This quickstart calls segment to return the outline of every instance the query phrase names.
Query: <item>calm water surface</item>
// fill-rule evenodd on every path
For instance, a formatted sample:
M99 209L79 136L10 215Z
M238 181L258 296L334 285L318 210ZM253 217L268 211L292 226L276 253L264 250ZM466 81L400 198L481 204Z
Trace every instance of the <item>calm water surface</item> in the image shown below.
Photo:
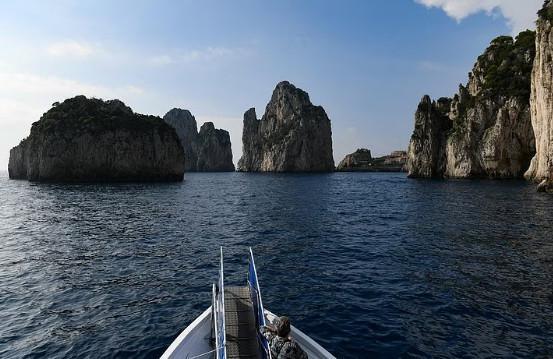
M254 249L265 306L274 312L289 315L294 323L340 358L437 357L552 357L553 349L553 197L535 193L534 186L516 181L409 181L401 174L265 175L226 173L222 174L187 174L185 182L177 184L140 184L82 185L38 184L8 180L5 173L0 175L0 358L157 358L185 326L210 305L211 283L217 279L218 247L225 246L226 284L245 283L248 246Z

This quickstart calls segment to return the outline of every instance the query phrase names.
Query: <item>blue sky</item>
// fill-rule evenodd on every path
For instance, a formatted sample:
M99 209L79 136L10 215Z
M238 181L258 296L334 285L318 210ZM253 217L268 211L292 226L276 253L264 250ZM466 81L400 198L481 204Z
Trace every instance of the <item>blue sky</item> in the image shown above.
M260 118L274 88L279 81L288 80L309 93L313 103L324 107L332 121L335 161L340 161L344 155L360 147L370 148L377 156L398 149L406 149L413 125L413 114L421 97L426 93L434 97L453 95L459 83L464 82L476 58L495 36L515 33L524 28L533 26L534 16L543 0L404 0L382 1L295 0L261 1L245 0L211 1L66 1L3 1L0 6L0 168L6 168L10 149L29 133L30 125L55 102L80 94L104 98L119 98L137 112L160 115L175 107L187 108L195 115L199 125L212 120L216 126L230 130L235 163L241 154L242 115L249 107L255 107Z

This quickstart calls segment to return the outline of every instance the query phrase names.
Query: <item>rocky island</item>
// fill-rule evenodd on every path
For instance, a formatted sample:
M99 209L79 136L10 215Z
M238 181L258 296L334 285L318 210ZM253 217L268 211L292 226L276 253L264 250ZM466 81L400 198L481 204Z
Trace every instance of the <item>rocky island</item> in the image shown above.
M336 171L341 172L404 172L407 159L407 153L404 151L394 151L389 155L373 158L369 149L361 148L350 154L346 155L344 159L337 166Z
M184 172L184 152L174 129L158 117L138 114L119 100L106 101L78 96L56 104L32 125L30 135L10 151L8 170L10 178L38 181L182 181Z
M473 178L477 177L494 178L517 178L522 177L535 153L535 144L530 111L530 81L535 52L535 32L525 30L514 39L508 36L502 36L494 39L484 53L478 59L471 73L466 86L460 85L458 94L452 98L441 98L437 101L432 101L429 96L424 96L419 105L415 115L415 128L410 140L407 165L410 177L441 178Z
M525 176L528 179L539 183L538 190L553 192L553 70L553 1L547 0L538 15L536 38L536 54L531 77L532 88L530 99L531 114L536 143L536 153Z
M185 171L197 172L216 172L235 171L233 161L230 137L229 133L224 130L215 128L213 122L207 122L203 124L198 133L195 117L187 110L175 108L166 113L163 118L168 124L175 128L177 134L184 149L185 161Z
M238 170L246 172L329 172L334 170L334 164L332 148L332 137L330 120L323 108L312 104L307 93L288 82L284 81L277 85L268 104L261 120L257 119L255 109L251 108L244 114L243 143L243 155L238 164Z

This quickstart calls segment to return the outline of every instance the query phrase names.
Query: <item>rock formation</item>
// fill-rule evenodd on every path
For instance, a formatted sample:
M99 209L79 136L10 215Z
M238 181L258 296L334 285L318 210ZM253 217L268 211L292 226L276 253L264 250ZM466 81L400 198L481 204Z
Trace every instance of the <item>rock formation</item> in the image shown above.
M197 155L197 171L234 171L235 169L232 159L232 154L230 137L227 131L215 128L213 122L207 122L202 125L198 136L197 147L198 150Z
M197 124L194 116L187 110L174 108L166 113L163 118L165 122L174 127L177 134L184 149L185 163L185 171L197 171L197 147L198 135Z
M442 176L445 171L446 162L445 147L448 132L451 127L451 122L448 116L451 100L447 98L441 98L437 102L433 102L429 96L424 96L418 106L415 116L415 126L408 149L408 158L407 165L410 177L419 177L432 178Z
M211 121L203 124L198 134L196 121L193 115L187 110L174 108L163 117L166 122L175 128L184 149L185 157L185 171L213 172L222 171L235 171L232 159L232 153L230 135L226 130L216 129Z
M339 164L336 169L336 171L343 172L360 172L364 171L369 172L401 172L405 171L405 166L407 159L407 153L404 151L393 151L390 155L374 158L371 155L370 150L362 148L357 150L353 153L346 155L344 159Z
M410 177L447 178L471 178L475 177L496 178L514 178L521 177L528 167L535 150L534 136L531 124L529 99L530 95L530 77L535 51L534 43L535 35L533 31L526 31L519 34L515 40L507 36L497 37L479 58L469 76L469 80L466 86L460 85L458 94L452 99L443 98L436 102L431 102L429 97L424 97L419 106L415 116L415 127L408 150L408 168Z
M530 99L532 123L535 135L536 143L536 154L531 163L530 167L525 175L526 178L540 183L539 191L553 191L553 34L552 30L553 24L553 1L546 1L543 8L538 14L536 41L536 55L532 72L531 83L532 90Z
M87 99L84 95L65 100L61 105L57 103L36 122L32 126L30 135L10 151L10 156L8 169L10 178L39 181L182 181L184 172L184 152L175 131L158 117L137 114L119 100L104 101L97 99Z
M248 110L244 115L243 142L243 155L238 164L238 171L259 172L328 172L334 170L330 121L323 108L312 104L307 93L285 81L277 85L268 104L261 120L257 119L255 109Z
M337 171L348 171L363 170L369 168L371 164L372 160L372 156L370 150L363 148L358 149L353 153L346 155L336 168Z

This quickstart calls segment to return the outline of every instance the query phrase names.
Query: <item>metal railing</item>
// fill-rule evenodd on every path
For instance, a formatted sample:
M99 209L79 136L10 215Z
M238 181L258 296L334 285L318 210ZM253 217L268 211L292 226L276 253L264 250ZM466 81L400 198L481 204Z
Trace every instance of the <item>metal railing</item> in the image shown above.
M213 294L212 315L215 341L216 359L226 359L226 341L225 318L224 289L223 251L221 247L220 256L221 254L220 263L219 279L217 285L213 284L212 290Z
M265 336L261 333L260 328L266 326L264 311L258 279L252 250L250 247L250 254L248 272L248 285L253 308L258 342L263 359L270 359L271 357L269 348L269 344Z

